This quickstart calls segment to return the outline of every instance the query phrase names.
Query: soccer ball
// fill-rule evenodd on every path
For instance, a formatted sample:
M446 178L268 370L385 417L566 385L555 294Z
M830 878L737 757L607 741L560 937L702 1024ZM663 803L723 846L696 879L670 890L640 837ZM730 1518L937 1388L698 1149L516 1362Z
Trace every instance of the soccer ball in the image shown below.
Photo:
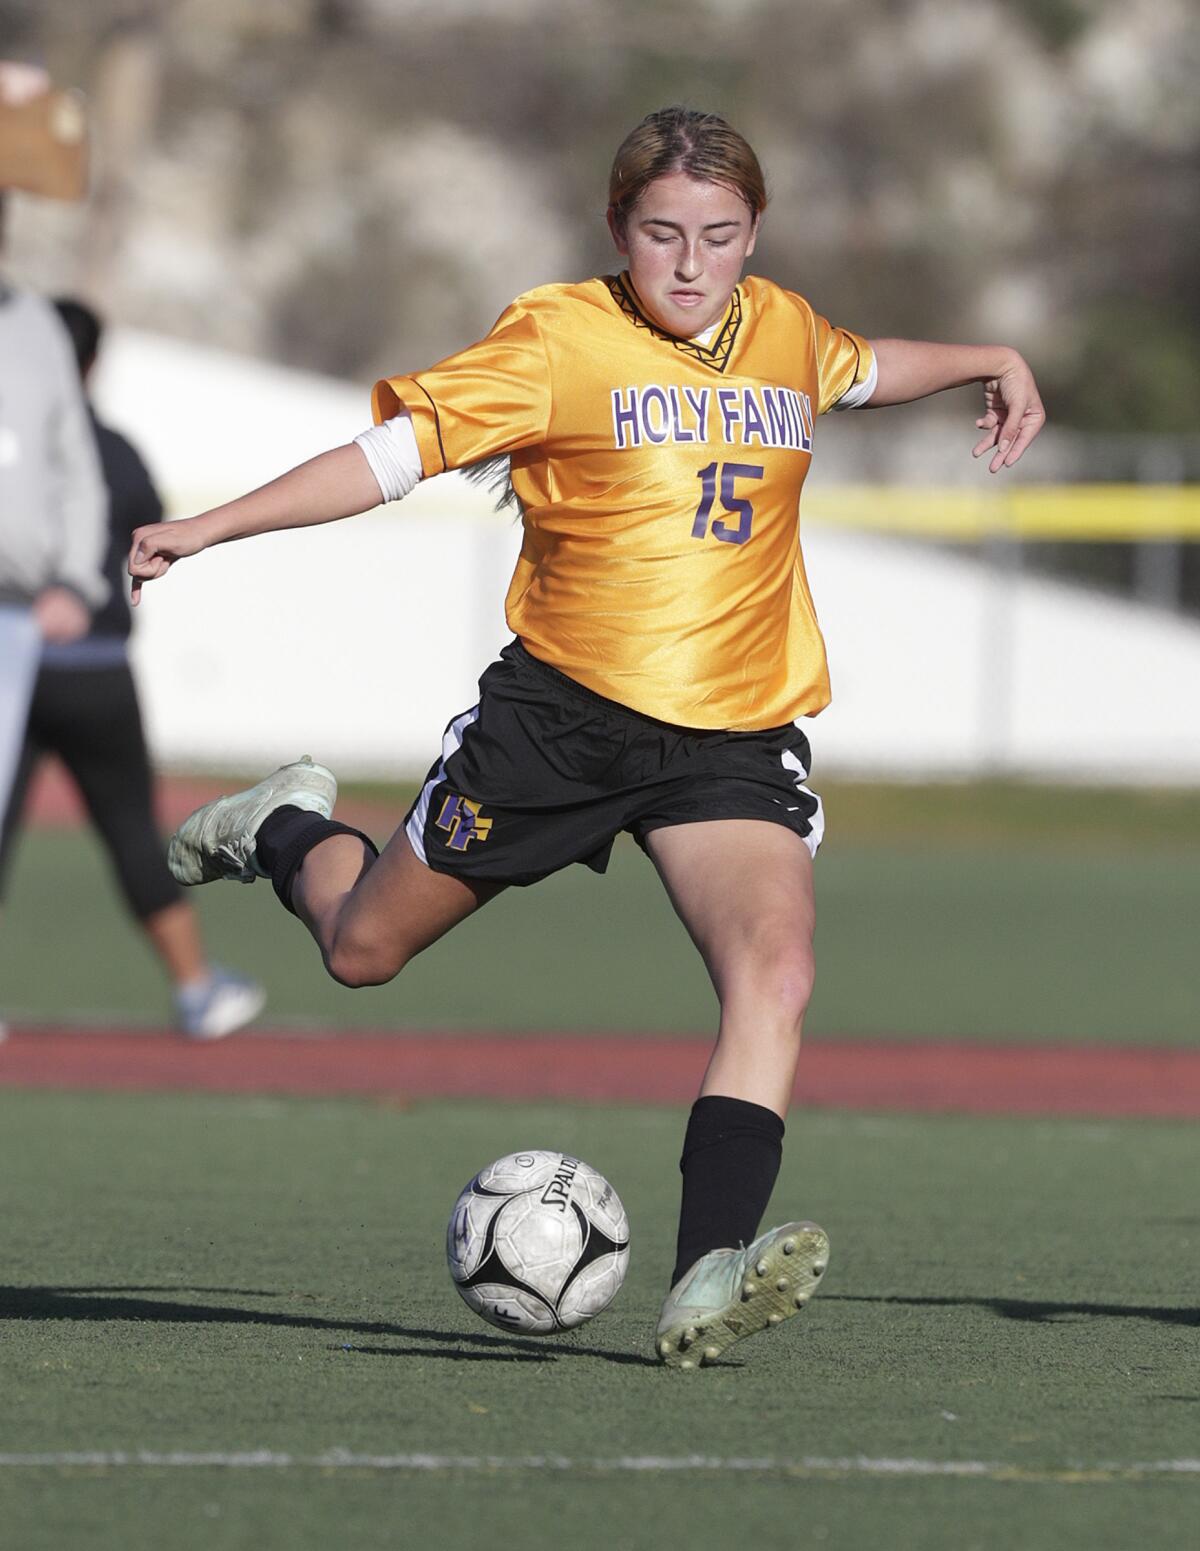
M627 1214L611 1185L594 1168L567 1154L541 1150L509 1154L486 1167L462 1190L447 1229L447 1257L452 1278L461 1297L472 1310L494 1326L527 1334L548 1334L578 1326L608 1307L624 1280L629 1260L629 1232Z

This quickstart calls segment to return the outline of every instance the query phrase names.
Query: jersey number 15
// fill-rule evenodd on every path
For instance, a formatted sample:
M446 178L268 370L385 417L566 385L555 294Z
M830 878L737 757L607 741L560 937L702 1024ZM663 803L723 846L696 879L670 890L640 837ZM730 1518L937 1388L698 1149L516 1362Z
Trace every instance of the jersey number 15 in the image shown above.
M736 495L736 480L741 479L761 479L764 471L762 466L731 463L720 465L714 461L698 472L702 487L701 500L696 512L692 530L692 538L704 539L709 531L709 521L718 493L718 473L720 503L725 512L738 519L733 525L722 516L712 521L711 530L714 537L721 541L741 545L750 538L753 518L753 508L750 500Z

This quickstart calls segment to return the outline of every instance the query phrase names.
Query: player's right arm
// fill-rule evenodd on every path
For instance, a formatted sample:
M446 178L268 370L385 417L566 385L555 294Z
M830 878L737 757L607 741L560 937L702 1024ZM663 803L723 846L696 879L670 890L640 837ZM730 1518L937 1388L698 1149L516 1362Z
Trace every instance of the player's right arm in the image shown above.
M537 319L527 297L509 307L486 338L419 377L392 378L375 385L375 425L350 444L324 453L246 496L186 520L137 528L132 537L128 568L133 581L131 602L137 605L143 583L164 575L174 562L216 544L251 535L324 523L353 515L406 495L423 478L537 443L549 423L551 396L546 354Z
M325 523L365 512L381 504L381 487L361 447L352 443L327 451L248 494L192 518L140 527L133 532L128 567L132 580L131 603L138 604L143 582L164 576L174 562L217 544L258 534Z

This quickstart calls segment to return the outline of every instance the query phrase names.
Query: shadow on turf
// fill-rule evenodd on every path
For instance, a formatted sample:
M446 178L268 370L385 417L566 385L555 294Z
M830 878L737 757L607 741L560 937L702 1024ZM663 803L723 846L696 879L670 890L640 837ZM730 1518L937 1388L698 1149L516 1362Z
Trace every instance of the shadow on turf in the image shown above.
M1137 1318L1171 1324L1200 1327L1200 1309L1089 1303L1067 1303L1001 1298L965 1297L924 1297L838 1294L834 1293L822 1297L822 1303L837 1301L923 1307L979 1307L1004 1318L1028 1322L1052 1322L1071 1317L1100 1317Z
M556 1359L556 1354L541 1346L534 1354L519 1351L433 1350L427 1347L389 1347L352 1345L341 1347L331 1347L330 1350L343 1350L353 1354L397 1358L439 1358L457 1361L493 1361L501 1358L509 1362L540 1363ZM607 1353L594 1352L590 1355L609 1357L618 1361L649 1363L651 1359ZM497 1338L451 1336L443 1333L435 1339L460 1341L465 1339L486 1341L491 1345ZM435 1336L432 1332L411 1331L405 1333L424 1337Z
M448 1349L346 1346L337 1348L370 1355L415 1356L455 1360L553 1362L565 1357L589 1357L620 1364L658 1367L655 1358L576 1345L548 1346L540 1340L470 1331L463 1332L414 1328L383 1322L344 1320L305 1315L131 1297L129 1293L198 1291L270 1298L280 1295L262 1290L161 1287L0 1287L0 1320L128 1321L174 1323L256 1324L279 1328L302 1329L380 1337L399 1337L444 1344Z

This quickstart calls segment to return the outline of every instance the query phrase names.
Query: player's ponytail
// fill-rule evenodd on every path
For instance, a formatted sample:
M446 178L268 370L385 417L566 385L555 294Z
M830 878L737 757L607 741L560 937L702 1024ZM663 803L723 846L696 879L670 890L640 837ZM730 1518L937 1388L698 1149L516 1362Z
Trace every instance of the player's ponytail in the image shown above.
M675 105L650 114L625 138L614 158L609 187L609 204L614 217L622 225L650 183L659 177L677 171L728 186L741 196L755 217L765 209L767 202L765 182L756 154L746 140L721 117Z

